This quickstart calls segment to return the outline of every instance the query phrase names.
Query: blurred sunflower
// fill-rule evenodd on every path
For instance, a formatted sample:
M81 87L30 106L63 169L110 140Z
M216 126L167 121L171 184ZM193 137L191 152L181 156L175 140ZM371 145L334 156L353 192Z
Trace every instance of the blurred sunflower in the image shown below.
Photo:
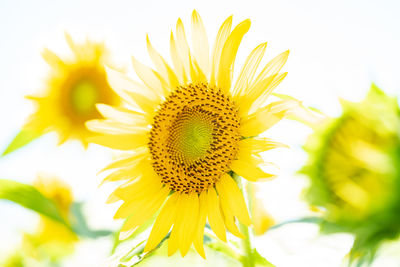
M57 261L62 257L72 252L75 244L78 240L78 236L65 225L61 223L42 215L38 226L36 230L33 234L25 234L24 239L24 248L28 255L39 260L45 258L49 258L53 261ZM62 181L55 178L45 177L40 176L34 181L34 186L46 197L54 202L64 220L68 222L69 218L70 209L73 202L73 196L70 187Z
M192 48L189 47L182 21L177 20L176 35L171 32L170 49L173 67L169 65L153 47L147 37L148 51L157 71L146 66L133 58L133 68L144 84L135 82L120 73L110 69L108 79L113 88L127 101L131 108L118 108L105 105L97 105L99 111L107 119L88 121L88 128L100 134L90 140L111 148L134 152L131 156L115 162L104 169L116 169L104 181L128 180L111 194L109 202L124 201L114 218L127 218L120 235L121 239L127 238L139 226L148 220L160 209L145 247L145 252L154 249L172 228L168 245L168 254L172 255L179 249L183 256L187 253L192 243L200 255L204 258L203 237L206 219L220 240L226 241L226 229L238 237L244 237L236 225L236 219L247 226L251 224L245 200L240 189L241 176L249 181L258 181L275 176L265 172L258 166L264 163L259 153L283 145L269 139L257 137L284 117L294 102L283 100L264 105L263 104L288 73L279 73L288 58L288 50L274 58L257 73L258 66L265 53L266 43L257 46L248 57L234 85L232 81L235 57L241 40L250 27L250 20L243 21L232 30L232 16L225 20L220 28L210 57L208 39L201 19L197 11L192 12Z
M59 140L60 144L71 138L78 139L86 147L88 143L86 138L92 134L85 128L85 122L92 119L96 119L101 117L95 106L96 103L102 103L115 105L119 103L119 99L109 86L104 68L104 64L108 62L107 53L103 44L93 43L87 40L84 44L76 44L68 34L66 34L66 39L69 46L73 53L73 57L62 59L48 49L44 49L42 53L43 59L51 66L51 71L48 76L44 95L40 96L26 96L37 104L37 111L31 115L23 129L10 144L3 154L9 153L21 147L37 137L50 131L56 131L59 136Z
M398 238L400 233L400 161L400 113L396 99L388 97L379 89L373 85L366 99L359 103L352 103L343 101L343 113L341 117L328 120L308 141L305 147L309 154L309 162L302 172L310 177L311 185L307 193L307 198L311 204L324 208L325 216L321 227L324 232L348 232L355 235L355 241L351 255L361 261L371 259L379 245L382 241Z

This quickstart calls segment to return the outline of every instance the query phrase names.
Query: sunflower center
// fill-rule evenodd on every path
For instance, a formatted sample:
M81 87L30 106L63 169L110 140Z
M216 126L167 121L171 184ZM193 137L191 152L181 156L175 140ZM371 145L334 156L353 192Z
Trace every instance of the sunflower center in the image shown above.
M238 112L233 102L217 88L210 87L205 84L200 83L178 88L162 103L155 117L150 134L149 148L152 156L152 163L155 170L161 178L163 183L172 190L180 192L195 192L199 193L213 186L223 174L229 171L229 164L236 156L240 138Z
M212 135L213 125L207 116L201 112L192 109L188 109L183 111L180 117L175 120L171 127L171 133L168 141L169 149L175 151L176 156L181 160L189 162L193 162L205 155L211 144L212 140Z
M72 88L70 98L71 96L71 103L73 108L76 113L81 114L86 114L90 113L94 110L95 106L98 101L98 90L96 86L93 82L85 80L80 81Z

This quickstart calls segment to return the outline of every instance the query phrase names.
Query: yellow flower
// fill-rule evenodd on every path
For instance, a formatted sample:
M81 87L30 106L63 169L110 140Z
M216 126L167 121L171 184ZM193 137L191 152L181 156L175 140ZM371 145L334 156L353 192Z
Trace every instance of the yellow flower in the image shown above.
M156 67L156 71L142 64L133 58L133 68L144 84L135 82L123 75L110 69L108 79L112 86L130 106L126 108L117 108L106 105L97 105L99 110L107 119L87 122L88 128L99 133L91 141L111 148L135 152L131 155L110 165L105 169L116 169L104 181L128 180L111 194L109 202L124 201L114 218L128 218L121 231L120 238L125 239L140 225L147 221L160 209L145 248L145 252L154 249L172 228L167 251L171 256L179 249L183 256L187 253L192 243L200 255L205 257L203 245L203 232L207 220L215 234L222 240L226 242L226 229L238 237L243 237L236 225L236 217L244 226L251 223L244 198L236 182L231 175L235 173L250 181L257 181L275 176L264 172L259 166L263 161L259 153L282 145L269 139L257 137L284 117L290 105L291 101L279 101L263 106L264 102L287 74L280 71L287 59L289 52L285 52L276 57L257 73L257 69L268 45L264 43L255 48L248 57L236 82L232 84L234 63L239 44L250 26L250 20L243 21L231 31L232 17L227 18L220 28L210 57L207 36L200 16L195 10L192 15L192 48L189 47L182 20L177 21L176 34L171 33L170 48L173 67L155 50L147 37L147 46L150 57Z
M77 235L64 225L45 216L41 216L37 230L32 234L26 234L24 238L24 246L30 255L36 258L49 257L58 258L73 251L74 244L78 239ZM34 182L34 186L46 197L53 201L56 205L60 213L64 218L67 221L73 199L71 188L60 180L53 178L39 176Z
M82 44L78 44L74 43L70 36L66 33L66 39L69 46L73 53L73 57L62 59L48 49L44 49L42 55L51 68L48 78L44 94L40 96L27 96L37 104L37 109L35 113L31 115L19 136L17 136L4 153L4 155L24 145L30 141L30 136L38 136L42 134L53 130L57 132L60 140L60 144L71 138L79 139L83 145L87 147L87 139L92 133L86 129L85 122L92 119L102 118L95 107L96 103L114 104L119 104L119 99L116 94L112 91L107 81L103 64L107 62L107 54L103 44L99 44L88 41Z

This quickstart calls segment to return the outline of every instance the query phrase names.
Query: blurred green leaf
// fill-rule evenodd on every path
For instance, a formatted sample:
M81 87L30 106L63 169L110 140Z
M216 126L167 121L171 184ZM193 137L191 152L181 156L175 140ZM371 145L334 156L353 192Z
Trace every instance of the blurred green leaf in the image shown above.
M325 222L323 218L311 216L312 217L306 217L298 219L291 220L285 221L281 223L271 226L268 230L268 231L279 228L288 224L297 223L308 223L319 224Z
M4 156L28 144L34 140L42 135L42 132L32 130L22 129L14 138L3 153L2 152L2 156Z
M71 224L67 223L65 219L61 215L56 205L52 200L47 198L34 187L30 185L25 184L10 180L0 179L0 199L8 200L13 202L47 217L61 223L81 237L95 238L109 235L114 232L107 230L93 230L88 227L87 223L82 211L82 203L78 203L76 202L71 205L70 216Z
M62 217L57 207L53 201L47 198L43 195L34 187L30 185L25 184L10 180L0 179L0 199L5 199L11 201L24 207L39 213L63 224L68 225Z
M71 209L71 227L73 231L77 234L82 237L95 238L106 236L107 236L113 233L112 231L106 230L94 230L90 229L87 223L82 210L83 203L77 202L76 202L72 204Z

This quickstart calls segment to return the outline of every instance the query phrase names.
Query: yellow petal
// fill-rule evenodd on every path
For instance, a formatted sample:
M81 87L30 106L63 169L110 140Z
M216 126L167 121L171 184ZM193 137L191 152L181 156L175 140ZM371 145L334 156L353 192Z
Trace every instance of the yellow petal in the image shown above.
M207 79L205 75L202 71L200 67L194 58L190 55L190 70L191 80L194 82L198 82L207 83Z
M159 95L163 95L168 93L169 91L168 87L167 87L165 82L159 74L150 68L141 63L133 57L132 58L132 64L135 71L138 76L146 86L154 92L154 94Z
M141 160L146 157L149 157L150 155L148 150L147 147L141 147L141 148L136 149L134 154L120 159L112 162L112 163L103 168L99 173L112 169L126 167L131 167L136 164Z
M178 229L174 227L171 232L170 238L168 240L168 256L171 256L177 252L179 248L178 237L177 233L176 235L177 230Z
M99 135L88 138L89 142L101 145L115 149L124 150L133 150L139 147L145 146L148 142L148 138L147 134L148 132L148 128L147 131L143 131L139 133L133 134L126 134L104 135Z
M45 61L52 67L61 69L62 68L65 66L65 63L54 53L48 49L45 48L42 52L42 56Z
M203 73L208 74L209 72L209 45L207 35L201 18L195 9L192 14L192 38L193 54L201 69Z
M151 44L148 35L147 37L147 46L148 52L153 62L161 76L167 81L169 82L169 89L172 90L179 86L179 82L177 77L170 66L167 63L161 55L155 50Z
M245 64L244 64L237 80L234 88L232 91L232 95L234 100L237 100L237 96L241 96L247 88L248 88L252 81L256 71L264 55L267 45L267 43L263 43L256 47L250 54L246 60Z
M188 217L186 213L190 207L188 206L190 199L189 195L184 193L179 193L180 195L178 199L177 205L178 207L178 211L170 238L171 245L171 252L169 247L169 253L174 253L177 251L174 249L178 248L180 249L182 256L184 251L183 248L187 238L187 233L185 233L185 229L187 217Z
M153 197L149 200L142 202L140 206L138 206L136 210L132 210L132 216L127 219L127 220L121 229L120 238L126 238L130 236L125 233L131 233L131 229L133 229L139 226L148 220L158 210L165 201L170 191L167 187L162 188L157 195L153 195Z
M217 34L212 54L211 74L210 77L210 86L215 86L216 84L216 74L219 69L219 65L220 61L221 53L225 43L230 33L232 24L232 16L229 16L224 22L221 26Z
M229 174L225 174L221 176L220 181L216 184L219 196L222 201L227 203L233 215L237 217L243 224L247 226L251 224L250 216L249 216L246 204L243 195L235 182Z
M154 112L161 100L159 95L157 95L146 87L130 79L124 74L107 67L105 68L108 82L114 91L116 91L119 96L129 104L142 110L146 114Z
M124 188L135 182L139 181L141 184L145 184L151 182L155 185L159 185L159 178L155 176L154 170L149 159L143 158L138 163L126 168L118 169L120 170L115 171L106 177L106 181L111 181L130 180L122 185L111 193L110 197L108 198L107 203L112 203L121 200L129 199L130 196L124 196L121 188Z
M176 216L177 206L177 202L179 194L175 193L171 195L162 208L160 213L157 217L155 222L153 226L145 247L143 252L147 252L155 248L162 240L166 236L175 220Z
M88 130L99 133L108 134L118 135L119 134L134 134L138 132L142 132L148 130L147 125L147 124L144 120L144 125L141 126L137 125L129 125L111 120L92 120L85 122L85 125Z
M184 215L181 211L180 213L183 204L185 194L178 193L174 193L178 195L178 198L176 204L177 209L177 213L175 218L175 222L170 235L168 242L168 256L170 256L174 254L179 248L180 227L181 221L182 223L182 218Z
M198 219L199 213L199 198L197 193L189 193L187 198L186 203L181 212L185 214L183 223L181 227L182 235L180 245L180 249L182 257L183 257L187 254L190 247L193 242L197 228Z
M258 83L256 87L250 87L243 91L242 95L237 95L235 101L239 103L240 103L239 116L242 117L248 116L253 105L261 93L265 92L265 94L271 94L273 90L270 90L270 88L277 76L277 74L275 74L261 81L261 83Z
M286 62L288 58L289 54L289 50L287 50L276 57L269 62L264 68L253 82L252 86L251 87L257 84L268 77L277 74L282 68Z
M274 125L287 115L287 112L292 108L292 103L287 102L285 103L279 102L272 103L258 110L254 113L246 117L242 118L240 130L241 135L247 137L251 137L256 136L262 133Z
M231 86L231 82L233 75L234 63L239 46L244 35L249 30L250 26L250 20L245 20L236 26L230 35L227 39L223 47L221 54L220 62L218 68L217 83L218 87L222 89L225 92L229 92Z
M284 147L288 148L288 146L284 144L277 142L267 138L257 137L253 137L255 138L248 138L240 140L239 145L239 150L242 151L247 151L251 154L263 152L269 150L276 148Z
M229 204L226 198L222 198L221 195L220 191L217 187L218 192L220 196L221 212L222 212L226 228L233 234L238 237L240 238L244 238L244 235L241 233L240 232L235 222L235 218L229 206Z
M124 92L119 95L125 100L128 100L129 98L130 102L128 103L135 103L132 105L136 106L143 111L146 116L146 120L151 124L153 118L155 114L155 111L158 107L161 102L161 100L152 100L145 96L139 93L127 91Z
M125 108L126 107L112 106L104 104L96 104L96 107L100 114L106 118L112 120L126 124L137 125L141 126L148 125L145 114Z
M170 52L172 61L174 66L175 72L179 80L179 82L181 85L185 85L188 81L187 75L184 68L183 63L179 56L177 49L177 47L173 33L171 31L170 40Z
M188 74L191 73L191 61L190 50L188 45L186 36L183 24L181 20L182 19L178 19L176 26L176 46L178 55L182 63L184 69L184 73Z
M207 213L207 193L208 192L204 191L200 194L199 199L199 213L196 232L194 240L194 246L198 253L205 259L206 259L206 257L203 244L204 234L204 229L206 221Z
M149 195L155 195L163 186L159 178L154 174L144 174L139 178L129 182L117 188L112 194L114 196L125 201L126 201L121 207L118 214L116 218L124 218L123 210L131 204L129 203L134 201L142 199Z
M211 228L214 232L222 241L226 242L226 233L224 224L222 216L220 210L220 206L219 202L218 197L213 187L207 191L209 192L208 193L206 198L207 204L207 208L208 220L210 224Z
M141 158L136 161L137 162L132 162L132 165L128 167L122 168L113 172L106 177L102 182L102 183L114 181L128 180L133 180L140 176L144 176L148 174L153 174L154 172L150 163L150 160L146 157L141 157Z
M81 49L79 49L79 48L75 43L69 33L65 32L64 31L65 38L70 48L73 52L75 55L80 56L82 53Z
M149 90L141 84L131 79L125 74L121 72L110 67L106 66L105 69L107 77L107 80L109 84L112 88L114 90L119 94L119 93L124 91L139 92L151 98L157 97L156 96L153 91Z
M259 83L254 86L251 92L248 96L249 96L248 101L253 101L253 102L250 106L249 114L250 113L252 113L262 105L264 104L267 99L272 93L275 88L280 84L287 75L287 73L277 74L276 76L268 85L264 85L263 81Z
M232 162L230 166L231 169L240 176L250 181L254 182L265 179L270 179L275 177L275 175L266 173L258 167L257 168L258 163L251 161L247 161L241 160L239 159Z

